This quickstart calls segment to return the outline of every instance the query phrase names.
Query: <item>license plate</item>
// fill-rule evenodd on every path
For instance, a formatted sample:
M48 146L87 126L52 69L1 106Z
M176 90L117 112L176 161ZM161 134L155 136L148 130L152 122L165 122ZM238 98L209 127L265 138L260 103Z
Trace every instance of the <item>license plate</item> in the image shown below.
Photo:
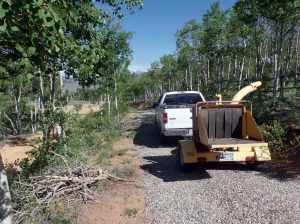
M217 159L219 159L221 161L232 161L233 159L233 154L231 153L220 153L222 154L218 154Z

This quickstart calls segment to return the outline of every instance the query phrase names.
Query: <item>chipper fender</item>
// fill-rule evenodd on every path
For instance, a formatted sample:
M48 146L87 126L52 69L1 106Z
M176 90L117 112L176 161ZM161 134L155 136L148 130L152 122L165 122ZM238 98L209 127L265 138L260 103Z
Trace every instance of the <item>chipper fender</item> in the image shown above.
M195 164L197 164L197 152L195 144L192 140L180 140L178 143L178 147L179 153L178 151L179 156L179 160L181 168L184 172L186 172L192 170Z
M255 160L260 162L264 161L268 161L271 160L271 156L269 148L266 146L262 146L264 147L253 147L255 154Z

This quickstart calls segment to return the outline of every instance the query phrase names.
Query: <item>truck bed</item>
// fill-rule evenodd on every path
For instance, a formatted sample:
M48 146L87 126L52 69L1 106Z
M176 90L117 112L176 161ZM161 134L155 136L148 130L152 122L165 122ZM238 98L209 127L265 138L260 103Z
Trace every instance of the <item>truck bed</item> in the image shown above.
M219 138L215 139L209 139L208 142L208 146L210 149L219 148L224 148L237 147L245 145L250 146L267 146L267 144L266 142L253 140L248 139L230 138Z

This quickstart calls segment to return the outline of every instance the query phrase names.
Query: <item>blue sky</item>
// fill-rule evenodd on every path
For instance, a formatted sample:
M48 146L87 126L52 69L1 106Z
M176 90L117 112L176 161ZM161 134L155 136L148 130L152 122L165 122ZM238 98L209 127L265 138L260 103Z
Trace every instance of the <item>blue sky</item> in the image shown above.
M121 22L125 30L134 32L134 35L131 44L133 52L133 59L129 68L132 70L144 71L148 69L153 61L157 60L166 53L174 53L176 48L176 43L175 34L177 30L181 29L188 20L192 19L196 19L197 21L201 21L203 15L210 8L211 3L216 2L213 0L144 0L144 8L132 15L126 13ZM234 5L235 0L220 0L221 9L225 10Z

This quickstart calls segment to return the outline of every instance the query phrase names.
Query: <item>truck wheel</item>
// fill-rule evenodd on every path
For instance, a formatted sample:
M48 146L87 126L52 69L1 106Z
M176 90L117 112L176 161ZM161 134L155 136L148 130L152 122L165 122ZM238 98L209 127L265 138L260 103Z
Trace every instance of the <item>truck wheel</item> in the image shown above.
M258 163L254 161L246 161L246 166L247 164L248 169L253 170L255 170L257 167Z
M179 151L179 161L181 169L184 172L188 172L193 170L194 169L194 165L196 164L190 163L184 163L184 157L182 148L180 144L179 145L178 147Z

